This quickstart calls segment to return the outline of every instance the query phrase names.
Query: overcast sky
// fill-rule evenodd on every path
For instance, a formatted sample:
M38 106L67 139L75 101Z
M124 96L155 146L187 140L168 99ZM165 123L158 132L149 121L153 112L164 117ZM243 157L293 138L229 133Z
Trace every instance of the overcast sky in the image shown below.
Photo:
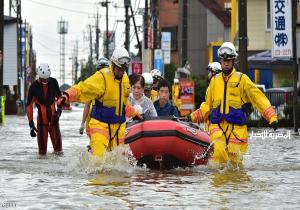
M50 0L46 1L42 0L22 0L22 17L23 21L29 22L32 27L33 35L33 46L37 54L37 64L44 62L48 62L52 71L52 76L59 79L59 35L57 32L57 23L61 17L69 22L69 29L65 39L66 41L65 51L66 55L65 59L66 73L66 79L70 83L72 63L71 58L72 56L72 50L74 49L75 41L79 40L79 59L83 59L87 60L89 52L89 44L87 34L87 25L90 24L95 25L95 20L97 9L99 9L100 17L99 25L102 32L106 29L105 14L105 8L96 3L101 1L89 0L72 0L68 1L64 0ZM116 20L125 20L125 8L116 8L115 6L123 6L125 0L112 0L109 9L109 30L116 29L116 45L123 45L125 37L125 26L123 22L116 23ZM133 8L136 12L138 8L144 8L144 0L132 0ZM133 36L133 28L131 28L131 50L135 50L133 46L136 42L135 36ZM5 6L5 15L9 15L8 5L10 0L4 0ZM136 15L136 20L138 25L142 24L142 15ZM102 46L103 41L100 37L100 56L102 55L103 45ZM93 33L93 40L95 40L95 33ZM140 41L142 38L142 33L140 33ZM11 16L15 16L14 11Z

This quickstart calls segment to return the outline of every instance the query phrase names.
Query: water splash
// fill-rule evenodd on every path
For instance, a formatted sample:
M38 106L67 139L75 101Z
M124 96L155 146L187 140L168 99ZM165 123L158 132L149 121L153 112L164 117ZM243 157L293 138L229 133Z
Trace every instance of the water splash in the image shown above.
M145 168L137 166L137 161L134 157L128 145L123 145L116 147L113 151L109 152L105 152L101 158L92 155L88 152L83 152L80 157L79 162L79 167L86 173L91 174L103 172L119 172L132 173L137 170L145 170Z

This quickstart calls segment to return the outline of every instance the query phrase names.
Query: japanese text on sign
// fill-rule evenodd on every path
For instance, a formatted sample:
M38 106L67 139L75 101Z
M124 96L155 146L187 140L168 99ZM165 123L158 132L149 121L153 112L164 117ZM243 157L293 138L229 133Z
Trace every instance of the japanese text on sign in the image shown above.
M292 6L291 8L292 1L288 0L272 0L272 5L271 9L272 13L272 40L271 38L272 44L272 56L275 57L291 57L293 56L292 43L292 18L291 20L292 14Z

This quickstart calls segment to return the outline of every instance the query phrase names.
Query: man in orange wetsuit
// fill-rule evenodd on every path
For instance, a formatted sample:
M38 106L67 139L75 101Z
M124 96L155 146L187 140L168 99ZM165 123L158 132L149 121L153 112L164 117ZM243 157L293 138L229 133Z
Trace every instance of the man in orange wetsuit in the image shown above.
M44 155L47 153L47 146L48 134L49 132L52 143L55 152L62 152L62 141L61 134L59 126L59 118L62 111L60 106L56 109L55 104L55 100L59 98L61 95L57 80L54 78L50 77L51 72L47 63L43 63L38 67L37 72L39 79L33 82L29 89L26 107L28 120L29 120L30 134L32 137L36 137L36 131L39 150L39 154ZM35 104L38 110L37 123L37 129L35 126L33 119L33 104Z

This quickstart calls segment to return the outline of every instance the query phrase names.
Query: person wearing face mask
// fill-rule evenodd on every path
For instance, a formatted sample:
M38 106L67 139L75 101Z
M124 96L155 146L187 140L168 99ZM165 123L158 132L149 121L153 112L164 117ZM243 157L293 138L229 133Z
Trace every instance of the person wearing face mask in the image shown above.
M248 135L246 121L245 105L251 103L262 115L276 131L278 123L276 112L265 95L261 92L249 78L247 75L237 72L234 66L235 61L238 55L234 46L231 42L224 42L218 50L218 54L223 72L212 77L209 86L207 90L205 102L201 104L199 109L192 113L188 118L193 122L203 122L209 119L211 123L209 130L210 138L214 148L213 157L213 162L218 163L226 163L229 161L234 164L240 165L243 161L243 155L246 153L248 144Z
M115 49L111 57L111 63L108 68L104 68L94 74L85 80L67 90L63 93L62 98L59 102L59 104L63 104L67 102L78 102L85 103L94 99L94 101L91 113L91 119L89 123L90 141L91 153L96 156L101 157L105 151L110 151L118 145L123 144L125 136L126 117L133 117L137 116L142 119L142 118L129 102L128 98L130 91L130 86L128 77L126 73L128 69L131 59L128 52L125 48L121 47Z
M56 100L60 98L61 94L57 80L54 78L50 77L51 73L48 63L41 63L37 69L37 73L39 78L30 86L28 94L26 106L27 116L29 121L30 131L30 135L33 137L37 137L38 146L39 150L39 154L44 155L47 153L47 147L48 135L49 133L52 143L55 152L62 152L62 141L61 134L59 126L59 119L62 112L61 106L57 106L57 109L55 104ZM34 103L38 110L37 121L37 126L36 128L33 119L33 107Z

